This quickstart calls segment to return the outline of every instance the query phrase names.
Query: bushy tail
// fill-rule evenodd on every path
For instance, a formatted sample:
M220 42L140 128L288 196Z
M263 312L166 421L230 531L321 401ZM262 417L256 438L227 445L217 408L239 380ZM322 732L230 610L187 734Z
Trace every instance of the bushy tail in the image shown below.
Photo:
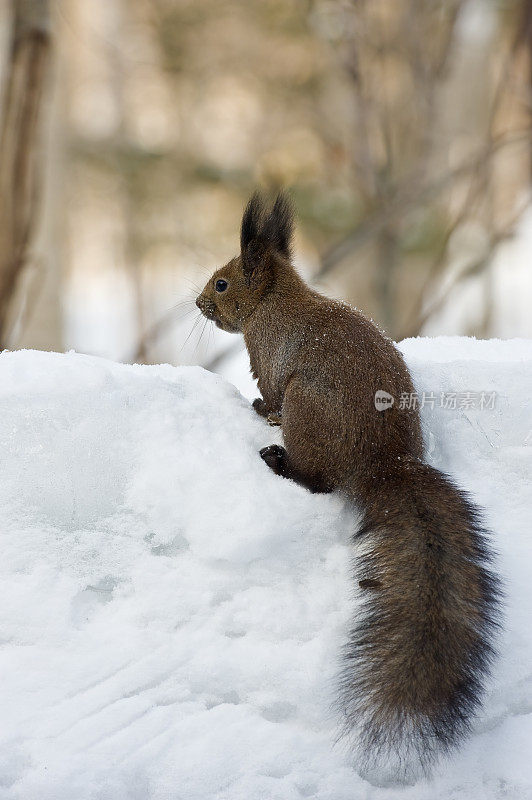
M362 551L357 561L357 576L363 596L362 610L348 642L342 682L342 705L348 731L356 730L367 768L388 762L406 773L417 763L425 773L438 754L454 748L469 730L471 718L482 698L483 686L494 652L492 644L494 629L498 624L499 582L488 567L491 557L476 509L446 476L424 463L402 461L393 470L373 475L362 491L367 504L362 525L357 535Z

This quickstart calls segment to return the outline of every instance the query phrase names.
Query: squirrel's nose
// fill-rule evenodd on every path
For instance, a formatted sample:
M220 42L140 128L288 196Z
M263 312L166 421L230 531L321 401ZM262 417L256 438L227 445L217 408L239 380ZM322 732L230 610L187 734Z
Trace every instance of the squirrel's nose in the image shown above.
M215 304L208 298L202 294L197 298L196 303L197 307L199 308L203 315L210 319L214 319L216 308Z

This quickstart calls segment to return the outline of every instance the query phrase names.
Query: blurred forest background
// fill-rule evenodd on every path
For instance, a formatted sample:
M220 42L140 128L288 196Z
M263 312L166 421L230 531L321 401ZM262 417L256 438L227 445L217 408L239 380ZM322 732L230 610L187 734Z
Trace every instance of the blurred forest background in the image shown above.
M422 334L465 334L507 337L532 335L532 210L529 199L532 174L532 0L76 0L0 0L0 348L70 349L126 361L196 363L222 371L241 345L236 337L203 327L192 301L210 271L236 253L242 207L253 189L290 188L299 213L295 258L302 273L322 291L345 298L380 322L395 339Z

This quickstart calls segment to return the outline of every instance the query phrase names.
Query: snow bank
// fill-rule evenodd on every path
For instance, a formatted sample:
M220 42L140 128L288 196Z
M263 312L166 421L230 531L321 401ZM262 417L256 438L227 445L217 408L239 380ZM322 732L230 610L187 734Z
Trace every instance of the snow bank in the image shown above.
M485 506L507 584L506 629L490 695L473 737L452 760L441 765L431 781L404 788L374 788L353 771L342 747L334 746L335 719L330 710L338 656L348 619L355 611L350 594L348 541L355 522L338 497L313 495L269 472L256 453L275 436L230 384L198 368L124 366L86 356L27 352L0 355L1 539L0 636L0 798L8 800L196 800L389 799L532 797L532 661L531 602L532 342L483 343L461 340L410 340L402 345L425 405L423 414L430 461L451 473ZM456 409L439 407L440 393L460 395ZM477 403L459 404L467 392Z

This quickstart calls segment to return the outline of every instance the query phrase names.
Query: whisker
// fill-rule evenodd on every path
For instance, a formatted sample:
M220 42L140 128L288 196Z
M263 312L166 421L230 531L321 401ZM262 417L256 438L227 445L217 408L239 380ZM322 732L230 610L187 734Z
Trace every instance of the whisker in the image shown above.
M185 310L177 317L176 318L176 322L181 323L185 321L192 314L197 310L194 308L190 308Z
M204 280L204 281L211 277L216 268L211 267L203 266L205 265L197 264L197 269Z
M199 322L201 321L202 317L201 313L198 311L199 316L198 317L195 321L188 335L183 343L182 347L180 348L179 353L181 353L183 349L189 340L191 336L196 328Z
M198 348L205 330L206 326L206 323L209 321L206 317L204 325L202 327L198 340L194 349L193 354L196 354L196 352Z
M184 276L184 280L188 283L190 288L195 292L198 294L201 294L202 289L198 286L196 282L186 276Z
M175 308L190 304L191 305L195 305L195 302L193 298L184 298L178 302L171 308Z

